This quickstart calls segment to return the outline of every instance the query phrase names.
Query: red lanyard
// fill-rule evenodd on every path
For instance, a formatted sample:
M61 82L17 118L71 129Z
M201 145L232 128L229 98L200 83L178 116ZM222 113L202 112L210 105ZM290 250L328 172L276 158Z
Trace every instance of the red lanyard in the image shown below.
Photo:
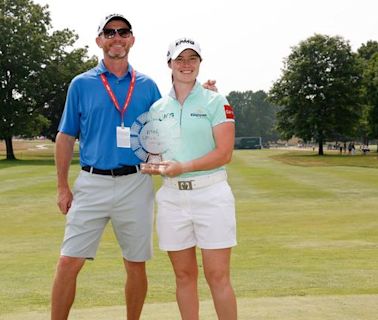
M121 116L121 126L124 127L124 114L129 104L135 86L136 74L135 70L133 68L132 73L132 77L126 100L124 105L122 109L121 109L119 104L112 90L106 77L104 73L103 72L100 76L102 81L110 97L118 111L120 112Z

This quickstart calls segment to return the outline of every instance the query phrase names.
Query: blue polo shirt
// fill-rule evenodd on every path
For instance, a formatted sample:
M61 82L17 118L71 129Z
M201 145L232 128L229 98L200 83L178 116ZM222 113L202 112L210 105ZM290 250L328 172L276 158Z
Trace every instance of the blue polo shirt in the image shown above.
M104 73L121 109L124 105L131 81L132 68L129 64L129 70L123 77L119 78L107 70L102 60L98 66L75 77L69 87L65 106L58 130L73 137L79 137L80 149L80 166L92 166L101 169L112 169L127 165L136 165L142 161L136 156L131 148L118 148L116 140L116 127L121 125L121 114L116 108L101 80L100 74ZM131 127L139 115L149 110L151 105L161 97L159 90L155 82L144 74L136 72L136 78L135 87L129 104L124 115L124 127Z

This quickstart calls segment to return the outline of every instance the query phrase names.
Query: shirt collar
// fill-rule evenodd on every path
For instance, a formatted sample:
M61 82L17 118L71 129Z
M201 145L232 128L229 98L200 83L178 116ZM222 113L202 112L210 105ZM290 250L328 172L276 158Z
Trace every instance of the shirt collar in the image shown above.
M202 87L200 83L199 83L197 79L191 91L188 96L188 97L194 93L199 90L200 87ZM169 93L169 96L177 100L175 91L173 85Z
M99 63L96 68L96 71L97 75L104 74L102 73L107 73L107 75L113 74L107 69L104 63L103 58ZM128 70L124 76L119 79L122 79L126 77L130 74L130 78L131 76L132 71L132 67L129 62L128 66Z

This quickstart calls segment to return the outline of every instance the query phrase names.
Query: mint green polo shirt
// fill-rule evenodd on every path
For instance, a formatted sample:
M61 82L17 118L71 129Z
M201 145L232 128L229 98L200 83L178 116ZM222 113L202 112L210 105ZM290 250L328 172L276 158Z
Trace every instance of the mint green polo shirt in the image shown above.
M176 98L174 89L172 88L170 94L158 100L151 106L150 113L150 119L159 120L159 130L165 132L161 136L168 140L168 151L163 154L163 159L181 162L186 162L203 156L215 149L215 142L212 131L212 128L219 124L230 121L234 122L233 116L230 116L227 112L229 104L226 98L220 94L203 88L199 82L196 82L191 92L186 99L182 106ZM183 177L189 177L209 174L221 170L225 170L224 166L212 170L189 172L180 176Z

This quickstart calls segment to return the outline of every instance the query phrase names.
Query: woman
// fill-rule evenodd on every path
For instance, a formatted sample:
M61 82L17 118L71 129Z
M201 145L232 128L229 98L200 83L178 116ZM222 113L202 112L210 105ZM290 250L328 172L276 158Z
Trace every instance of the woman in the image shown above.
M182 319L187 320L199 320L199 302L197 289L198 267L196 256L196 246L201 249L203 266L206 279L210 288L218 318L224 320L235 320L237 316L236 300L230 279L230 262L231 248L236 245L236 228L234 198L227 180L227 176L224 165L231 161L234 143L234 116L232 108L224 97L217 93L203 88L196 80L202 59L200 47L196 41L188 38L176 39L170 46L167 57L168 65L172 71L173 88L168 96L157 101L150 109L151 118L160 120L164 128L166 118L171 127L172 120L178 124L179 132L179 143L173 143L174 147L169 152L171 160L165 161L159 168L147 167L142 172L163 175L163 184L156 195L158 207L157 226L160 249L168 252L176 278L176 296ZM176 135L172 133L171 140Z

